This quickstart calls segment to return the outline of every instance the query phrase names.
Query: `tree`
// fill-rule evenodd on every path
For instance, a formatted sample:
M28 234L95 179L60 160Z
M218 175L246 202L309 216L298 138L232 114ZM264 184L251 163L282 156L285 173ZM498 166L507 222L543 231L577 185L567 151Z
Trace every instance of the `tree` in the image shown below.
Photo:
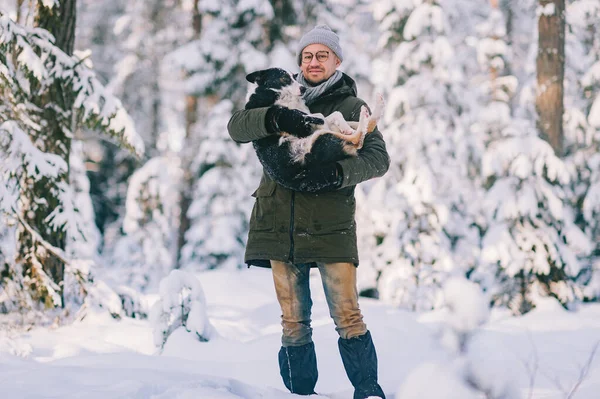
M191 167L194 174L201 176L196 180L192 204L187 212L192 224L186 235L186 243L182 250L181 268L194 271L218 268L237 268L243 265L243 256L248 228L248 223L253 201L249 194L255 187L258 176L254 151L251 145L241 146L231 140L227 133L227 123L231 116L233 105L231 101L224 100L213 108L211 114L207 116L208 124L202 127L202 137L197 154Z
M41 301L46 307L65 306L62 298L65 264L70 260L65 252L68 229L85 231L75 225L81 221L70 184L68 163L71 151L73 134L81 126L97 129L115 137L134 153L142 154L143 147L119 101L105 91L84 59L72 54L73 50L75 14L73 1L47 3L39 1L36 10L36 24L54 30L57 38L45 29L21 26L0 11L0 67L3 71L0 77L0 92L3 102L0 112L0 128L2 132L0 172L5 189L2 193L2 214L13 220L17 235L15 255L5 263L4 280L10 279L22 295L21 305L34 309ZM64 51L53 43L64 46Z
M189 208L192 202L192 197L194 177L191 170L191 163L194 156L194 147L187 143L191 143L193 131L198 120L199 109L198 111L199 98L191 93L185 93L185 135L184 142L187 144L182 148L181 153L182 165L183 173L180 192L179 205L180 209L179 214L179 219L177 249L177 263L176 267L180 267L181 251L185 243L185 235L190 227L190 220L188 216ZM202 29L202 15L199 9L199 0L194 0L192 8L192 18L191 20L193 33L192 40L199 40Z
M74 97L68 93L64 91L60 81L55 81L48 89L46 97L39 96L33 99L33 104L41 110L41 118L46 122L43 133L45 137L43 150L48 153L57 154L67 165L70 156L71 140L73 128L71 121L62 117L61 112L72 110ZM48 221L53 219L52 213L62 202L57 191L59 185L65 185L68 181L68 168L54 179L40 179L33 187L33 191L27 191L23 193L28 202L32 203L38 198L46 198L46 204L40 204L31 212L24 213L22 217L34 230L40 232L45 240L50 244L61 249L65 250L65 226L60 222L48 229ZM74 48L76 15L75 0L64 0L47 7L42 1L38 2L36 11L35 26L46 30L55 37L54 45L68 56L72 56ZM39 260L49 278L60 286L64 279L64 262L54 254L48 253ZM22 231L19 238L20 250L20 257L26 264L34 255L29 251L37 246L30 232ZM43 137L39 133L33 140L38 140ZM58 289L62 297L62 288ZM29 267L34 267L32 262Z
M383 299L412 309L428 309L441 305L441 285L450 275L466 273L476 260L479 232L474 226L480 192L471 178L473 171L471 161L475 156L466 123L473 100L464 72L471 49L463 44L468 31L463 29L455 33L452 28L458 24L465 25L461 17L468 15L468 2L409 1L392 3L383 0L374 5L375 18L384 29L380 43L382 54L374 65L375 84L381 87L391 87L385 95L387 103L382 129L385 133L392 163L386 177L375 183L366 197L366 205L375 224L376 236L370 249L377 256L369 262L381 271L377 285Z
M589 255L582 258L582 270L578 280L585 285L584 294L587 300L598 299L600 294L600 202L600 97L596 94L600 88L600 40L598 28L600 21L600 3L589 0L577 0L567 6L567 34L566 39L567 55L565 69L565 118L564 123L565 141L565 160L573 177L568 189L568 198L574 210L576 223L595 244Z
M526 313L534 307L541 296L554 296L566 306L582 298L582 286L576 282L581 266L578 258L589 250L589 240L575 224L569 204L565 202L570 176L564 163L546 141L542 140L534 125L536 96L532 94L533 81L524 71L534 71L521 54L534 53L535 43L529 45L530 50L517 40L534 16L533 9L524 4L509 3L508 8L524 7L507 12L507 8L493 10L489 21L480 30L485 38L479 41L478 48L481 70L491 77L484 87L480 101L483 105L472 128L480 134L485 145L481 171L485 189L484 206L486 213L485 223L481 225L483 235L481 259L470 278L481 283L495 306L507 306L517 313ZM505 26L513 31L506 31Z

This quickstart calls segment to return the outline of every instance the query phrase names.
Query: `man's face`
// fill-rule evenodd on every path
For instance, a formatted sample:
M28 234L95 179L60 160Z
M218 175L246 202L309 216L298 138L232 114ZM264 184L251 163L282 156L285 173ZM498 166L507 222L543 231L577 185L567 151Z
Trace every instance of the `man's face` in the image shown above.
M319 84L326 80L334 74L341 62L332 50L327 46L320 44L311 44L303 49L301 56L301 71L304 77L310 84L315 85ZM322 61L318 61L320 57ZM324 58L328 58L327 59L323 61ZM311 57L310 61L307 60Z

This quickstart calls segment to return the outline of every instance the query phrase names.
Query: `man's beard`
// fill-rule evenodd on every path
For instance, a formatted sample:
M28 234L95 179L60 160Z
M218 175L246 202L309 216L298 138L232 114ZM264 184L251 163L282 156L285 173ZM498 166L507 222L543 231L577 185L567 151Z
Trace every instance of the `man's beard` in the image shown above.
M305 79L312 87L317 86L322 83L326 81L329 78L323 78L316 80L316 81L309 77L306 77L305 75ZM321 72L323 71L318 71Z

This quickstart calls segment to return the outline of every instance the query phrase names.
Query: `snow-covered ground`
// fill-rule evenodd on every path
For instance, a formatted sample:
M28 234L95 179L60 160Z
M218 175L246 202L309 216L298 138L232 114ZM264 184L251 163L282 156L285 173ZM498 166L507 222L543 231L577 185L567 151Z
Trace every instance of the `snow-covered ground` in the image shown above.
M9 329L6 323L0 325L0 397L4 399L39 398L200 398L207 399L262 398L281 399L297 397L286 392L278 373L277 354L280 344L279 312L269 271L254 268L238 271L213 271L197 275L204 289L210 320L219 335L207 343L199 342L183 329L176 330L166 344L162 355L156 355L149 321L129 319L118 321L103 313L91 313L81 322L53 329L34 329L25 333ZM502 312L493 312L491 318L471 340L469 363L490 386L509 385L523 398L558 398L596 399L600 398L600 353L593 355L600 338L600 305L584 305L576 312L567 312L548 299L538 309L518 319ZM367 298L361 298L361 306L379 354L380 382L389 398L417 399L463 398L459 391L444 387L443 369L450 373L456 362L441 343L440 334L444 312L418 314L399 310ZM322 395L336 399L352 398L352 388L345 375L337 349L337 336L327 310L318 274L312 275L314 341L317 349L320 376L316 389ZM410 395L402 386L409 379L411 384ZM437 386L436 397L431 397L432 387Z

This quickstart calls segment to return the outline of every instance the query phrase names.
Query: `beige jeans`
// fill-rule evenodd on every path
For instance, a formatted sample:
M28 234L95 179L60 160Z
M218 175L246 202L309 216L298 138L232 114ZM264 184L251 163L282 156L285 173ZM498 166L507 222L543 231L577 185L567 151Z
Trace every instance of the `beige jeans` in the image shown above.
M311 313L312 303L309 284L310 263L306 264L293 264L271 260L275 289L282 313L282 346L299 346L312 342ZM340 337L346 339L356 337L364 334L368 331L358 304L358 293L356 285L356 266L351 263L317 263L320 272L323 286L330 313Z

